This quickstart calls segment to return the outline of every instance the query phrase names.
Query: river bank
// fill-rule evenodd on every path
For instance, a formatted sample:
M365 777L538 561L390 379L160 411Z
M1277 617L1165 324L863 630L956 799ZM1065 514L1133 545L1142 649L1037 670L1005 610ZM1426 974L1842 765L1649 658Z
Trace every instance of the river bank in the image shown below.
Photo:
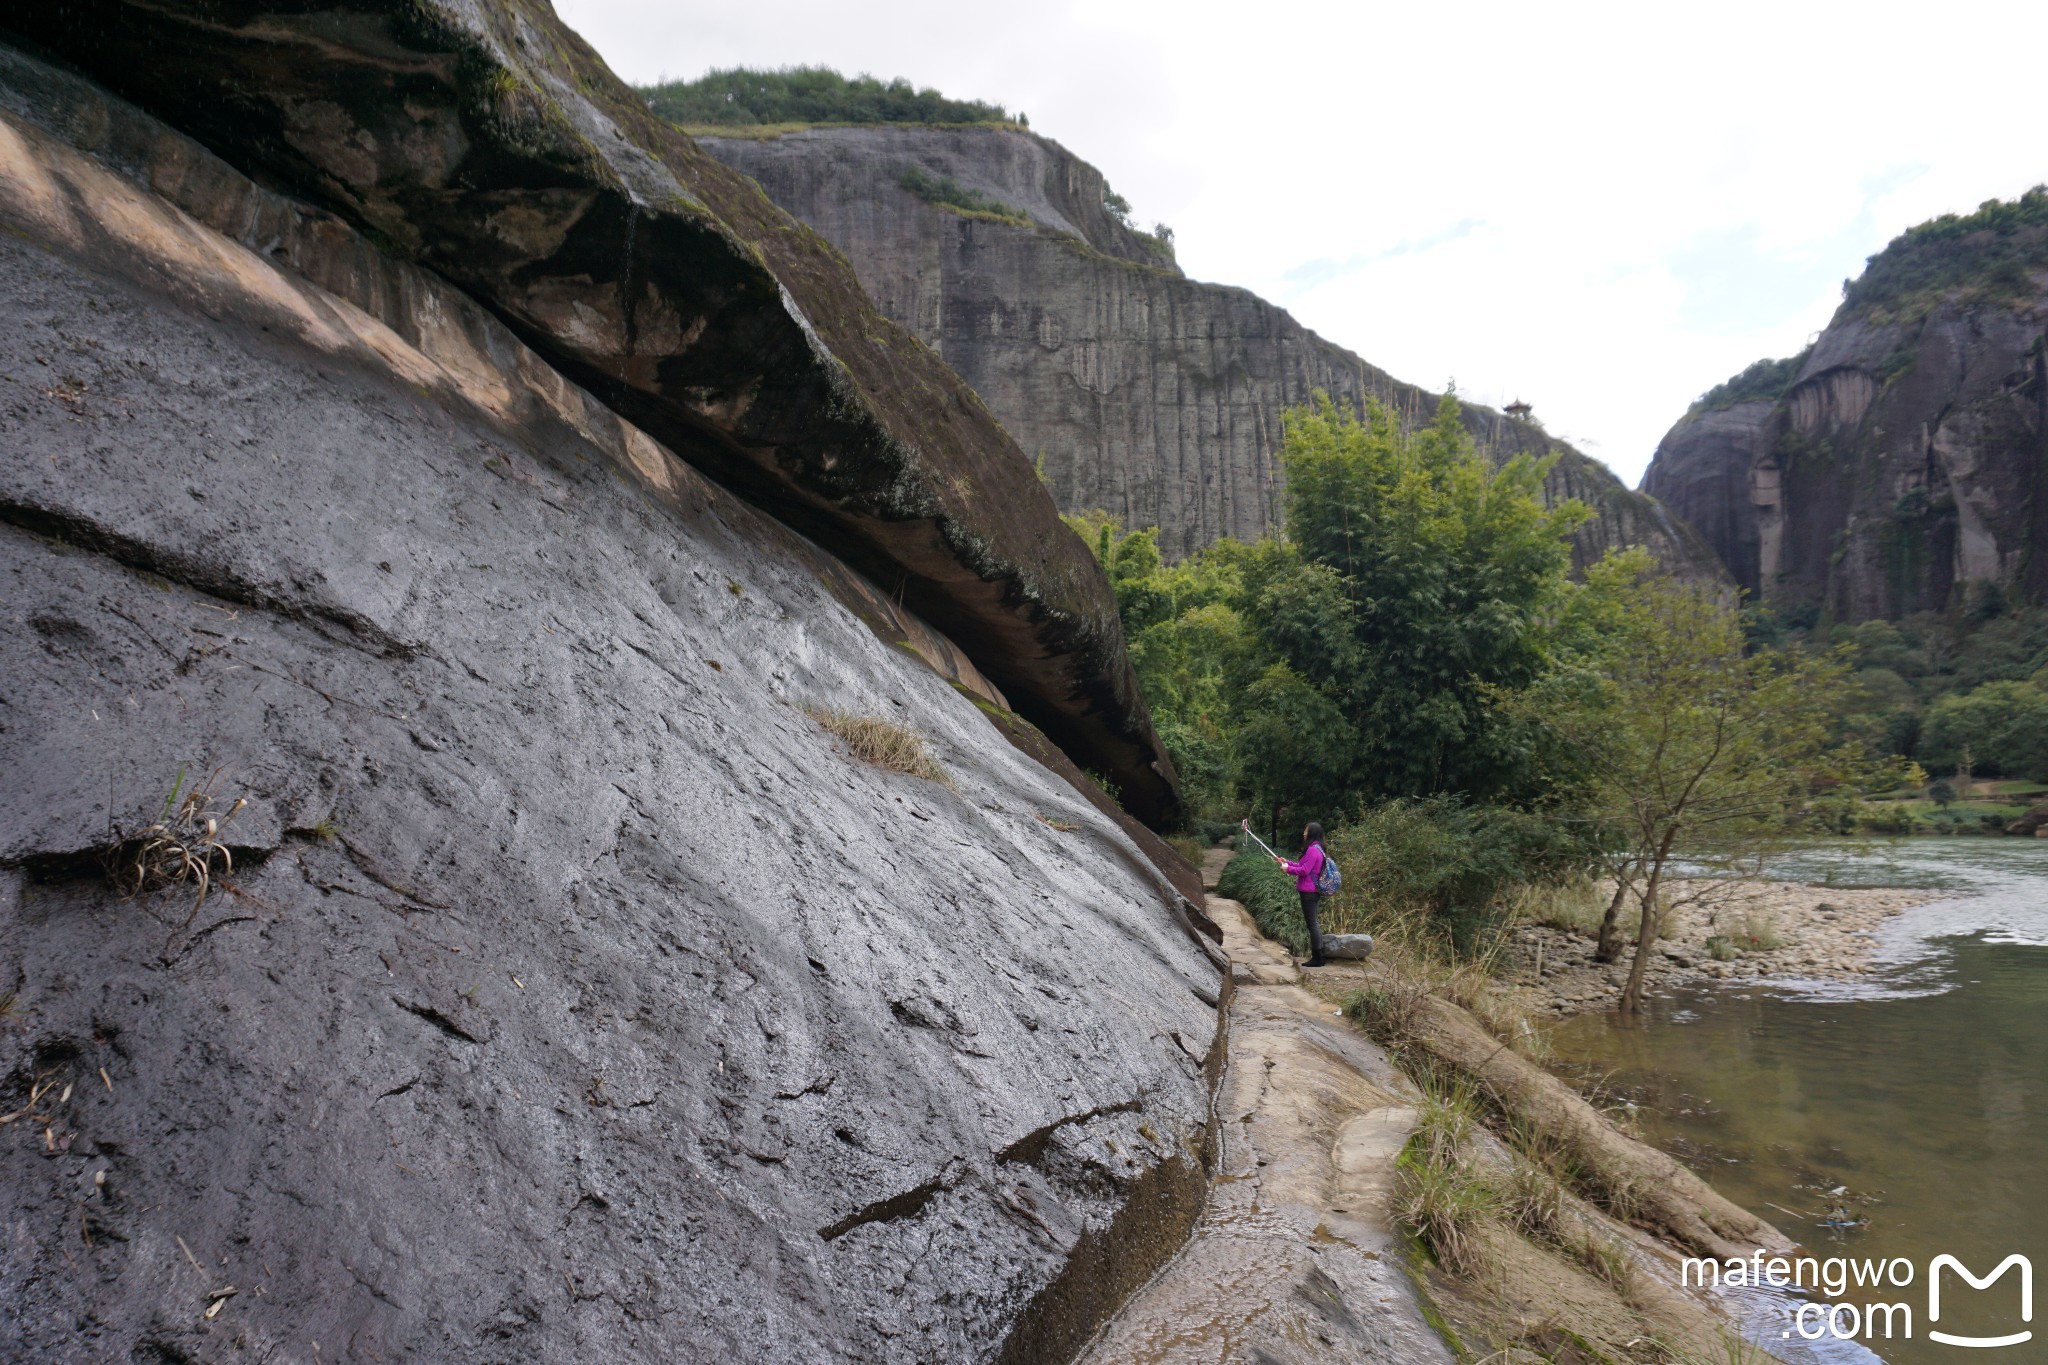
M1981 1271L2017 1253L2040 1265L2048 1250L2039 1215L2048 1202L2048 1017L2048 849L2031 840L1905 840L1870 846L1816 845L1783 861L1813 899L1836 900L1840 881L1906 883L1918 903L1881 921L1861 971L1836 983L1784 972L1767 990L1712 983L1653 992L1639 1022L1588 1009L1545 1030L1551 1061L1567 1073L1593 1080L1609 1102L1624 1101L1637 1131L1822 1257L1899 1259L1919 1277L1911 1287L1854 1285L1825 1297L1865 1309L1894 1301L1924 1311L1935 1259L1948 1254ZM1958 1353L1926 1338L1924 1319L1917 1334L1886 1327L1849 1341L1813 1342L1807 1360L1864 1364L1939 1365ZM1960 1294L1942 1306L1943 1331L1996 1338L2025 1327L2010 1280L1997 1292ZM1788 1323L1763 1316L1748 1323L1762 1337L1779 1340Z
M1516 1365L1559 1360L1718 1361L1730 1358L1728 1304L1682 1287L1680 1258L1790 1245L1768 1222L1731 1204L1668 1156L1627 1135L1561 1080L1501 1043L1464 1009L1406 974L1397 955L1305 971L1237 902L1210 894L1207 905L1232 961L1228 1061L1217 1093L1219 1146L1210 1197L1189 1243L1101 1329L1080 1358L1086 1365L1258 1359L1386 1365L1479 1358ZM1204 883L1213 887L1229 853L1217 848L1203 856Z
M1906 910L1939 898L1938 890L1906 887L1847 887L1798 881L1681 879L1670 883L1665 922L1645 973L1648 989L1662 990L1720 982L1788 979L1842 981L1862 976L1875 966L1881 926ZM1518 987L1530 1009L1556 1016L1613 1008L1625 983L1635 951L1632 940L1613 964L1594 961L1596 920L1589 924L1527 924L1516 930L1502 982ZM1631 902L1624 916L1631 923L1639 912Z

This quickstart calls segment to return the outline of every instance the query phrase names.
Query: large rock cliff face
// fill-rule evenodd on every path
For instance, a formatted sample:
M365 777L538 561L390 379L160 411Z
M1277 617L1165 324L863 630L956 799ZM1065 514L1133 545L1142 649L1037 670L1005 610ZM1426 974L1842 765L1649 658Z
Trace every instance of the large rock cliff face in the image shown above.
M1106 583L1006 434L958 378L909 335L879 316L841 260L814 235L648 110L540 0L373 0L273 9L239 0L77 0L10 14L7 22L265 182L332 209L388 250L442 275L481 301L561 371L691 462L832 549L978 658L1020 711L1085 766L1109 773L1140 817L1163 824L1178 810L1174 778L1144 712Z
M963 375L1039 466L1066 510L1106 509L1131 526L1158 526L1162 550L1176 559L1224 535L1253 539L1279 524L1284 496L1276 463L1283 411L1323 391L1354 407L1370 395L1412 420L1428 418L1437 400L1301 327L1288 313L1245 290L1190 281L1102 210L1102 175L1056 144L1015 128L871 126L818 128L763 137L704 136L701 145L759 182L769 196L844 251L883 310L917 334ZM1628 491L1603 467L1533 426L1469 404L1465 419L1483 447L1500 459L1522 451L1560 454L1552 495L1583 497L1596 511L1578 546L1582 563L1619 544L1646 543L1665 562L1707 577L1719 573L1705 545L1648 499ZM964 213L929 201L903 184L912 169L1006 206L1010 216Z
M2007 246L2036 258L2033 276L1986 290L1972 280L1969 242L1945 249L1964 254L1947 272L1959 283L1904 299L1874 299L1860 285L1778 394L1696 408L1666 434L1642 487L1700 529L1745 589L1769 604L1823 610L1849 621L1949 608L1986 589L2048 601L2048 238L2037 228L2038 242Z
M839 356L812 310L831 258L792 223L757 257L683 200L638 222L663 248L637 257L633 325L663 352L623 342L603 301L620 263L577 246L578 225L622 189L535 174L437 95L456 71L518 99L469 49L433 49L410 24L523 23L494 7L267 12L198 4L100 11L100 45L148 44L189 95L134 79L274 178L271 187L74 75L0 48L0 973L1 1357L11 1360L970 1360L1066 1353L1185 1229L1200 1199L1220 979L1162 876L1115 820L989 722L1029 737L1002 702L1078 667L1051 632L1083 641L1095 600L1054 539L974 539L977 491L927 488L934 472L1016 459L966 395L904 337L879 333L910 392ZM622 407L758 473L873 566L925 539L923 594L876 580L709 479ZM897 719L926 735L948 783L858 764L807 707ZM210 812L235 865L129 894L118 881L152 821L195 841ZM972 650L907 606L912 598L985 613ZM286 180L354 210L361 227L277 188ZM517 260L460 229L517 236ZM653 183L663 163L610 149ZM761 259L800 267L786 293Z

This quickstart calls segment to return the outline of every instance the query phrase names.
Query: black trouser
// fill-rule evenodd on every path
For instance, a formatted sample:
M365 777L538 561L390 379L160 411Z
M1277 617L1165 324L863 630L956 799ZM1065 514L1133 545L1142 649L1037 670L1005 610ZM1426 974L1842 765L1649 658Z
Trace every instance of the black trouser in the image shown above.
M1303 917L1307 928L1310 946L1310 962L1322 962L1323 956L1318 914L1321 896L1319 892L1304 891L1299 892Z

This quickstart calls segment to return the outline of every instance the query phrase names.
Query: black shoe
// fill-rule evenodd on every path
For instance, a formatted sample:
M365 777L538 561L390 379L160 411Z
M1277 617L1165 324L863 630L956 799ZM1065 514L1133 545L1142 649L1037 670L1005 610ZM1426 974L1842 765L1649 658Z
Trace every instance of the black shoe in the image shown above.
M1301 966L1311 968L1324 967L1328 964L1326 959L1318 957L1304 962Z

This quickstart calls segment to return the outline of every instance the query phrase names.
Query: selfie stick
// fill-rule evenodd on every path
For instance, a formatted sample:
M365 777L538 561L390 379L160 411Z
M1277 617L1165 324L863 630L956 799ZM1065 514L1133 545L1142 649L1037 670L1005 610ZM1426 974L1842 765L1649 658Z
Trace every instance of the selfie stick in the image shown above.
M1263 842L1250 827L1248 819L1241 821L1241 830L1263 849L1270 856L1278 858L1278 854Z

